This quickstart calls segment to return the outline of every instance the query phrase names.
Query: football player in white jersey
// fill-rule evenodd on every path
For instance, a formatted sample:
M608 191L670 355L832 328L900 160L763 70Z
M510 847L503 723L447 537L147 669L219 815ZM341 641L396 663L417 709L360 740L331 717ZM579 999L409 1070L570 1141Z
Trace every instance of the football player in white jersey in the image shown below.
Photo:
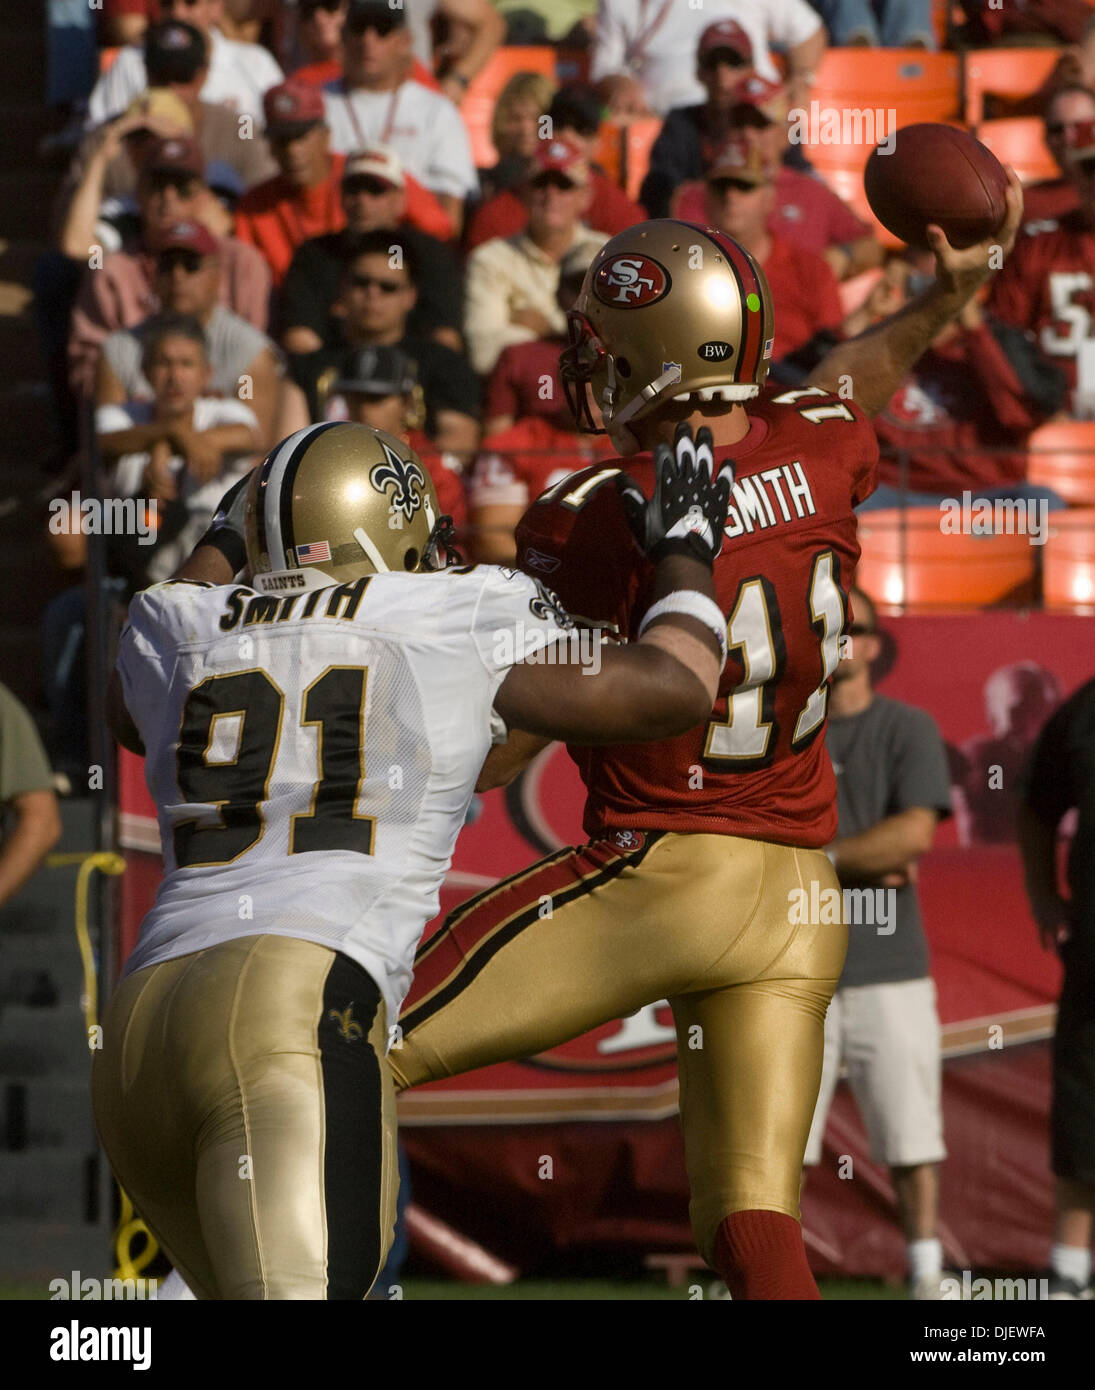
M397 1181L393 1087L385 1057L424 924L438 911L438 893L486 754L514 727L575 743L667 738L708 715L725 655L725 622L712 597L711 564L720 547L733 468L712 475L710 438L686 433L659 451L658 488L636 520L646 552L658 561L655 597L637 644L596 647L537 581L507 568L448 564L448 527L421 461L395 437L356 424L325 423L304 429L281 443L226 504L178 577L139 594L131 604L109 699L112 726L123 745L144 754L164 846L165 876L108 1010L92 1076L96 1122L118 1181L199 1298L363 1299L383 1264L392 1236Z

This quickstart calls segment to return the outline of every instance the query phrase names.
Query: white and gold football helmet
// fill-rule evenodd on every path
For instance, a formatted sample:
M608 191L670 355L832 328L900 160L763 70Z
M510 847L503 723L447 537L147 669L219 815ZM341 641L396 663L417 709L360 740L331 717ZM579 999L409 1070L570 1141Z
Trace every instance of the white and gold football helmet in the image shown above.
M276 446L252 476L243 512L246 550L255 588L269 592L284 592L347 582L376 573L430 571L460 561L452 546L452 518L440 515L436 492L426 468L411 447L384 431L347 421L315 424L293 434Z

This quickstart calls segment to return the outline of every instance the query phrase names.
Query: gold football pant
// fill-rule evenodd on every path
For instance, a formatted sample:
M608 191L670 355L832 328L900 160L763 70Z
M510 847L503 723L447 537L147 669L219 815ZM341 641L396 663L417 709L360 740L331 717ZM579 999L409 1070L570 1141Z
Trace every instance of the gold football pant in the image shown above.
M691 1219L699 1250L710 1263L718 1226L731 1211L755 1209L778 1211L798 1219L801 1167L821 1075L826 1010L844 963L846 927L809 922L812 880L822 889L839 888L835 873L823 853L722 835L631 832L629 848L606 839L560 853L500 883L456 910L417 954L415 987L401 1020L403 1037L388 1057L398 1087L404 1088L505 1060L529 1057L665 997L672 1006L677 1031L681 1119L691 1193Z
M343 955L308 941L266 935L240 939L142 969L124 980L111 999L92 1073L96 1122L115 1174L144 1220L199 1299L362 1299L373 1284L393 1239L398 1178L393 1086L387 1064L385 1007L371 975Z

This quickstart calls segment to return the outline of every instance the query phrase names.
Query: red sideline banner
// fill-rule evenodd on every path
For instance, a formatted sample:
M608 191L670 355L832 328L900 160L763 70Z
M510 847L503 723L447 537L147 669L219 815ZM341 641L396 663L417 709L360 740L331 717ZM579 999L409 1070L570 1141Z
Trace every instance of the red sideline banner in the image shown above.
M949 1155L942 1168L941 1233L949 1261L956 1267L1033 1267L1047 1263L1051 1208L1048 1150L1049 1056L1060 967L1039 945L1023 892L1013 821L1018 774L1039 729L1059 702L1092 675L1095 659L1090 620L1061 614L982 613L886 619L884 650L875 671L878 691L930 711L948 744L956 811L919 867L919 889L944 1030L944 1130ZM561 1252L611 1248L644 1252L690 1249L686 1183L676 1111L675 1041L667 1006L652 1005L541 1056L436 1083L401 1098L400 1116L419 1203L525 1270ZM803 1206L807 1239L816 1271L900 1276L904 1269L903 1243L895 1226L889 1175L870 1161L854 1105L842 1084L830 1114L823 1163L810 1177ZM443 911L552 850L581 840L582 787L565 749L551 748L512 787L479 798L475 819L465 827L441 896ZM120 781L121 832L132 870L123 878L123 941L130 948L159 876L155 823L139 760L124 755ZM541 1178L543 1156L552 1157L552 1180Z

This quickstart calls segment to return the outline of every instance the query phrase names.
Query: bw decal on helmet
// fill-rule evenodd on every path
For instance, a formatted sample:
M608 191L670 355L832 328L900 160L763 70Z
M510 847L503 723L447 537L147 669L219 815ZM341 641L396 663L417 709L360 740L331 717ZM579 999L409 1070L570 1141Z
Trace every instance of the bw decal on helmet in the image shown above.
M452 518L440 515L436 494L427 471L411 447L384 431L348 422L330 422L310 426L288 437L271 452L251 478L244 514L247 554L255 588L271 593L323 587L376 573L431 571L459 560L452 546Z

